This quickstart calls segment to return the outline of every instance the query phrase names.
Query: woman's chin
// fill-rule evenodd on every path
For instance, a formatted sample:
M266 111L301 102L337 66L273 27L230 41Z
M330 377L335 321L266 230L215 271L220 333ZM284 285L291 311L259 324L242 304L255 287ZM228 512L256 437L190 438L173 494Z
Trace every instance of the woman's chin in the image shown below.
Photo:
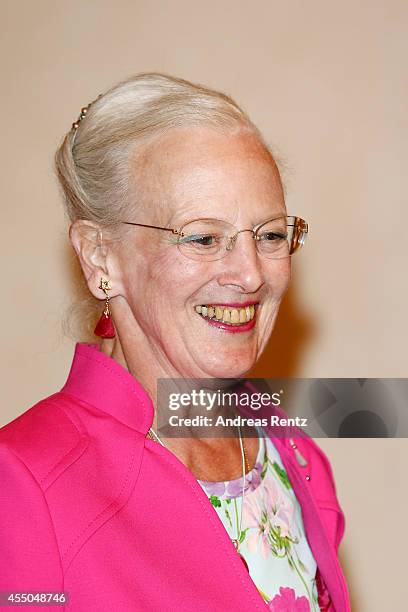
M221 378L240 378L244 376L253 366L255 362L253 359L243 360L245 359L241 359L234 363L229 363L217 361L209 367L208 365L204 369L206 375L210 377Z

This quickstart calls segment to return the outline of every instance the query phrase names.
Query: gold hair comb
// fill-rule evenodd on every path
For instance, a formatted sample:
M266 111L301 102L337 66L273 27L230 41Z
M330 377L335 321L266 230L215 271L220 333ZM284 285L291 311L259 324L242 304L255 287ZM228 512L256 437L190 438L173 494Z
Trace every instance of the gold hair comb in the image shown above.
M72 128L76 130L79 126L81 120L85 118L86 115L91 104L90 102L87 106L82 108L79 116L77 120L72 124Z
M80 123L85 117L91 105L97 100L102 97L103 94L99 94L99 95L96 99L91 102L86 106L82 108L81 109L78 119L72 124L72 129L77 130L80 124Z
M97 99L101 98L103 94L100 94L95 100L91 102L86 106L82 108L81 109L78 119L72 124L73 136L71 142L71 149L72 151L73 147L75 141L77 130L79 126L81 121L85 118L89 108Z

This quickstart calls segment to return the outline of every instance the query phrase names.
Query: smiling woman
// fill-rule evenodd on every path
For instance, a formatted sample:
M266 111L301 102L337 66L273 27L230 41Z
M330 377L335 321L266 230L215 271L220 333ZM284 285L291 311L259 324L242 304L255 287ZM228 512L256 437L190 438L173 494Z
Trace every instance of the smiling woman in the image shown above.
M328 459L310 438L277 438L270 427L229 426L238 436L204 438L159 436L157 426L157 379L188 380L243 377L256 363L270 338L291 274L291 256L304 242L309 228L304 220L287 213L279 170L258 129L240 107L227 95L165 74L140 74L115 86L83 109L56 154L56 167L70 221L69 234L88 288L102 312L95 329L100 343L77 343L70 373L63 389L35 405L0 431L0 464L7 494L0 507L0 590L67 592L66 610L145 610L213 611L236 610L326 610L346 612L350 609L347 588L336 552L345 527ZM194 411L186 405L183 415L193 425Z
M176 249L171 233L160 232L155 228L125 226L126 233L112 252L110 269L112 311L120 342L132 361L143 355L149 365L142 385L154 396L157 378L174 377L235 377L247 372L262 351L277 314L279 304L288 285L290 270L290 257L268 258L258 256L255 242L249 233L241 233L232 252L214 262L200 256L202 246L193 248L182 235ZM144 172L149 178L143 186L143 199L137 208L130 213L135 222L165 225L169 228L194 224L197 228L190 236L209 232L214 235L216 221L204 224L199 218L212 219L246 228L285 211L282 189L276 165L257 137L246 129L230 132L212 127L195 125L188 128L177 128L143 146ZM249 303L260 305L257 311L258 325L250 335L235 334L236 341L226 342L225 334L215 333L214 321L197 315L196 305L217 304L223 307L227 320L231 303ZM83 221L78 221L70 228L74 246L85 264L87 238L83 231ZM95 278L87 278L93 292L103 271L87 263ZM134 155L130 167L136 167L138 155ZM162 203L156 211L150 203ZM280 220L280 227L285 231L285 224ZM206 353L201 350L204 343L207 348ZM124 324L128 333L121 333ZM154 357L158 352L163 358ZM194 248L194 257L189 256Z

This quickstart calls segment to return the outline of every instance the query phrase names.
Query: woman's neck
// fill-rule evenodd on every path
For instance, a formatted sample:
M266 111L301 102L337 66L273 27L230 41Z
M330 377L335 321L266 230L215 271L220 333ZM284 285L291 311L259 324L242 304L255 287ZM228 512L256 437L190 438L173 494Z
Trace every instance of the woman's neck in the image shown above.
M192 472L198 479L218 481L235 478L242 474L241 457L238 440L232 437L226 438L217 438L206 440L195 439L191 438L164 438L165 443ZM136 357L132 352L124 350L119 335L112 339L101 339L100 348L102 352L116 361L132 374L145 389L152 400L154 406L157 406L157 396L156 373L152 371L152 364L146 363L146 359L140 360L138 355L143 355L143 351L139 351ZM250 465L253 466L258 452L258 440L253 437L244 437ZM157 412L155 407L155 414L152 427L157 432Z

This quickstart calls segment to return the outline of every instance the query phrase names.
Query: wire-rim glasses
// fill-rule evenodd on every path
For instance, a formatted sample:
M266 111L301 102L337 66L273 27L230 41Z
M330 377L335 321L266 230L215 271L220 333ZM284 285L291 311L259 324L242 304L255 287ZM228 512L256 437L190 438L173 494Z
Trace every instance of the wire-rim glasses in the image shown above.
M304 244L308 231L308 225L302 218L295 216L277 215L259 224L252 229L245 229L239 230L233 225L223 220L207 218L197 219L187 222L179 228L168 228L124 221L122 223L129 225L161 230L172 233L171 242L177 245L180 252L186 257L193 260L212 261L225 257L234 247L239 234L245 232L251 232L259 255L271 259L282 259L288 257L298 250Z

